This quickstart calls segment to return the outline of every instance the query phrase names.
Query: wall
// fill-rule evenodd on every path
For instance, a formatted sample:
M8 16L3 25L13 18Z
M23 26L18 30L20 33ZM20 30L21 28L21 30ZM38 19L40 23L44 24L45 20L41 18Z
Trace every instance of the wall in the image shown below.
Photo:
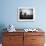
M46 18L46 7L45 3L46 5L46 0L0 0L1 7L0 5L1 9L0 21L0 25L6 26L10 24L12 24L17 28L23 28L21 29L26 28L30 28L28 27L32 28L30 27L34 28L39 27L46 28L46 20L45 22ZM36 15L36 20L33 22L18 22L17 19L17 13L16 15L17 11L17 8L20 7L34 7L36 12L35 11Z
M23 29L26 28L33 28L42 27L40 28L46 29L46 0L0 0L0 30L1 32L3 28L9 26L7 25L12 24L17 28ZM35 11L36 15L36 20L33 22L18 22L17 19L17 8L19 7L34 7L36 12ZM43 30L45 31L46 31L46 30Z

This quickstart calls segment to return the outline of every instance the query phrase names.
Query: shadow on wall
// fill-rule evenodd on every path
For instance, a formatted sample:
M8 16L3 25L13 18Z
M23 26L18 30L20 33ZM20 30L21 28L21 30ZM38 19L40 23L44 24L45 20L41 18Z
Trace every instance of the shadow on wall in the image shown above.
M2 38L3 34L1 34L7 30L5 29L4 31L4 28L6 28L4 24L0 24L0 43L2 43Z

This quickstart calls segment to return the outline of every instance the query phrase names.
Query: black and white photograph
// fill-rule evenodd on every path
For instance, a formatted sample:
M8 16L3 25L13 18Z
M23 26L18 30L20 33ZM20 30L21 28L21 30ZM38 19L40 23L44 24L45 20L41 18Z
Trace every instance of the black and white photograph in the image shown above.
M34 8L19 8L18 11L18 20L21 21L33 21L35 16L34 12Z

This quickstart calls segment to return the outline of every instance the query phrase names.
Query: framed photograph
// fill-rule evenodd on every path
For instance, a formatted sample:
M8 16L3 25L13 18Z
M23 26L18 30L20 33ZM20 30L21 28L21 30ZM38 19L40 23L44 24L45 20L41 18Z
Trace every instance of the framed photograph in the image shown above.
M27 7L19 7L18 10L17 14L18 16L17 15L18 19L17 17L18 21L34 21L35 19L35 8Z

